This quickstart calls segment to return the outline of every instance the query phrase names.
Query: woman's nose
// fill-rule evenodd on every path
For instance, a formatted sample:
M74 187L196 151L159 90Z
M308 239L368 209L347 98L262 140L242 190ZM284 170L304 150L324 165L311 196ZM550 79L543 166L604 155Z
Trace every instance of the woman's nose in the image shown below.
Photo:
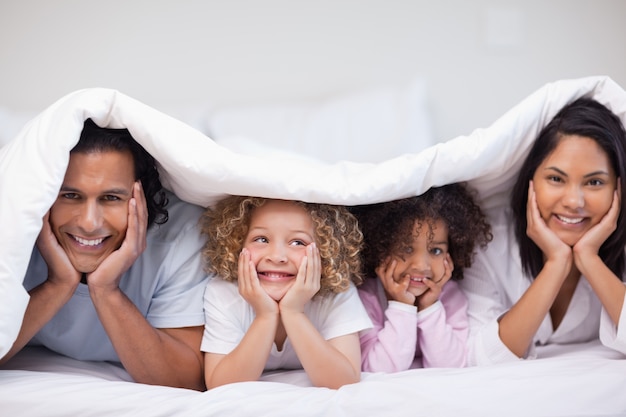
M579 209L585 206L584 190L580 186L572 184L567 187L565 193L563 201L564 206L571 209Z

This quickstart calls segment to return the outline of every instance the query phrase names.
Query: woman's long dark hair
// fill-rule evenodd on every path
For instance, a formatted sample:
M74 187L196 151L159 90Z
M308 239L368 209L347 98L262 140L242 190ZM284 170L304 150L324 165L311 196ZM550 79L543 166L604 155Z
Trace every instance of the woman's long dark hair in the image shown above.
M608 268L622 280L625 266L626 222L625 210L626 206L626 133L620 119L607 108L596 101L588 98L581 98L562 108L552 120L540 132L521 168L512 192L511 204L515 226L515 234L519 247L521 261L524 272L534 278L539 274L544 264L543 252L527 235L527 206L529 182L533 177L538 167L554 150L564 135L575 135L587 137L595 140L608 156L613 169L620 181L621 195L621 206L616 229L601 246L599 255Z
M165 207L168 201L162 186L154 158L139 144L135 141L127 129L118 129L102 128L96 125L91 119L86 119L79 141L69 153L87 153L109 151L130 152L134 161L135 179L141 181L146 200L148 212L148 227L154 223L162 224L168 221L168 212Z

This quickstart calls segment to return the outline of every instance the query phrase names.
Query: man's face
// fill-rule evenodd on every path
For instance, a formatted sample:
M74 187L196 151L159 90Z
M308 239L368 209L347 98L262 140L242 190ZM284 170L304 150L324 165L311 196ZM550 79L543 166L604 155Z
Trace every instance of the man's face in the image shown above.
M133 197L134 171L134 164L131 152L104 151L87 153L72 153L62 186L57 199L50 210L50 222L52 230L76 270L83 273L91 273L114 251L122 245L127 229L129 200Z

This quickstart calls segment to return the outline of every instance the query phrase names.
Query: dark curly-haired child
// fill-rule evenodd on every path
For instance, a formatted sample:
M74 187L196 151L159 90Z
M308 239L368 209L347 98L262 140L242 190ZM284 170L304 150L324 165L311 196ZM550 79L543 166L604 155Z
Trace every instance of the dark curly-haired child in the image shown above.
M374 325L372 329L361 332L362 370L372 372L395 372L418 367L463 367L466 363L466 345L468 334L467 300L454 280L462 279L464 268L470 266L476 245L485 246L492 238L490 226L469 190L463 184L453 184L431 189L419 196L378 204L353 207L353 212L357 217L364 236L362 259L367 277L358 292Z
M205 380L208 388L234 382L258 380L264 370L283 369L304 369L314 386L333 388L360 381L360 355L359 332L371 327L371 322L359 298L355 285L361 282L359 250L362 244L362 235L355 218L345 207L283 200L233 196L220 201L214 209L207 209L202 220L202 232L208 236L203 255L208 272L217 275L208 282L204 296L205 328L201 349L205 354Z

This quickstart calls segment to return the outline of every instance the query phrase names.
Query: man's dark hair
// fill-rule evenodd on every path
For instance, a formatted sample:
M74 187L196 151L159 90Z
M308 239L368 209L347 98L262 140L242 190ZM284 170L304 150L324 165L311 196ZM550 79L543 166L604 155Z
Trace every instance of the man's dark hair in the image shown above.
M127 129L120 129L102 128L96 125L91 119L86 119L78 144L69 152L74 153L89 153L111 151L123 152L127 151L131 152L134 163L135 179L141 181L147 204L148 216L148 228L154 223L162 224L168 221L168 213L165 207L168 202L167 197L160 181L155 159L137 142L133 138Z

